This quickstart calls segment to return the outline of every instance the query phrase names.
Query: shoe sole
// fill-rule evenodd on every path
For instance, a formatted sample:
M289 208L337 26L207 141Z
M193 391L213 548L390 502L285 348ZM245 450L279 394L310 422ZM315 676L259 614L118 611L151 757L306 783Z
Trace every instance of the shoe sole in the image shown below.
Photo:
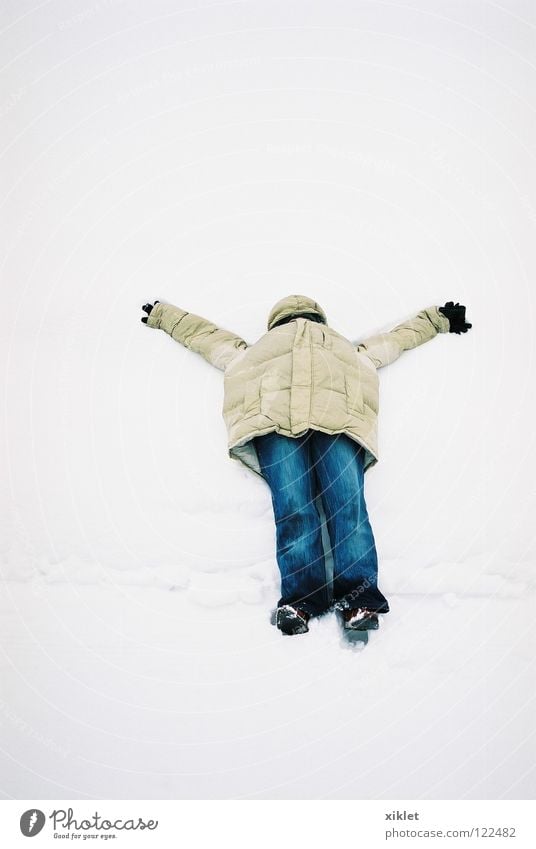
M309 629L307 624L294 612L279 609L277 616L276 625L281 632L286 635L295 635L303 633L307 633Z
M344 630L352 631L356 631L377 630L379 627L379 621L374 618L365 618L354 621L354 623L344 622Z

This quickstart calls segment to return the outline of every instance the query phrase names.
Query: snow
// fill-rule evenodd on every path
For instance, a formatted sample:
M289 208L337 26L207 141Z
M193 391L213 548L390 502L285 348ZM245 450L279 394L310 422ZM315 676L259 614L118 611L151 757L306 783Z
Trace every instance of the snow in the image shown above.
M0 706L0 717L10 745L1 756L2 774L9 777L6 796L49 798L489 798L530 798L533 770L533 678L527 674L533 663L534 598L458 597L455 607L443 595L403 595L391 597L393 609L365 646L345 644L333 615L311 622L310 634L284 638L270 623L268 602L198 606L186 591L166 592L156 587L9 582L2 588L1 619L10 642L4 645L2 679L10 704Z
M534 126L528 122L532 44L526 4L412 4L238 3L182 7L158 0L154 3L103 4L77 16L67 3L2 14L6 29L3 178L3 408L0 424L5 473L0 480L0 792L3 798L454 798L535 798L535 586L534 275ZM158 298L176 303L254 341L262 334L272 303L295 290L316 297L334 328L356 341L450 298L467 304L473 328L466 336L442 335L381 371L380 462L366 476L367 502L380 558L380 586L392 606L376 631L350 643L332 613L311 623L309 634L284 638L271 623L279 594L271 499L266 483L226 455L222 373L141 322L141 304Z

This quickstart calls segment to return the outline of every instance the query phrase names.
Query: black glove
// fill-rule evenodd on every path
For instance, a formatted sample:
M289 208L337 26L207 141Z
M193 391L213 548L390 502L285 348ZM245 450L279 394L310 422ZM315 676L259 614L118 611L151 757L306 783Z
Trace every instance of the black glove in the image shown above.
M161 303L157 300L152 304L148 303L142 306L142 310L146 312L149 316L151 314L153 307L157 305L155 304ZM142 323L147 323L147 317L145 316L141 318Z
M465 321L465 317L466 307L458 303L454 304L453 301L449 301L442 307L437 309L448 318L450 326L449 332L458 334L468 332L466 331L472 327L472 324Z

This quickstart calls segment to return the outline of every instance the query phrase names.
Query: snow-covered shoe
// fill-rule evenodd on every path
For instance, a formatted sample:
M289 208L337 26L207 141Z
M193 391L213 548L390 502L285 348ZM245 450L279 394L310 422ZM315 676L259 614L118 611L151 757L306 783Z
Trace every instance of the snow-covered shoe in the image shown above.
M289 605L283 605L277 609L276 622L277 627L283 634L290 635L294 635L308 632L308 622L310 615L306 612Z
M342 611L345 630L371 630L379 628L379 624L378 613L364 608L350 608Z

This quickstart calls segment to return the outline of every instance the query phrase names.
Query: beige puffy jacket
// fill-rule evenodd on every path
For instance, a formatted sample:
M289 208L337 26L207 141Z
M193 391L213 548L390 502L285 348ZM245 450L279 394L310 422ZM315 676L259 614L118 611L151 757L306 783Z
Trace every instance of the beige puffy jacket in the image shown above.
M224 394L223 417L227 427L229 456L240 460L257 474L262 475L253 441L254 437L273 431L295 438L311 428L331 434L343 432L365 448L365 470L378 461L377 422L379 398L377 369L395 361L402 352L432 339L440 332L449 332L449 320L434 305L424 309L414 317L396 326L393 330L372 336L355 345L327 325L299 316L305 313L318 315L326 323L325 313L315 301L303 295L291 295L278 302L271 310L268 321L268 331L252 346L233 333L218 327L205 319L170 304L157 303L148 318L146 325L164 330L176 340L224 372ZM273 325L291 315L293 319L279 326Z

